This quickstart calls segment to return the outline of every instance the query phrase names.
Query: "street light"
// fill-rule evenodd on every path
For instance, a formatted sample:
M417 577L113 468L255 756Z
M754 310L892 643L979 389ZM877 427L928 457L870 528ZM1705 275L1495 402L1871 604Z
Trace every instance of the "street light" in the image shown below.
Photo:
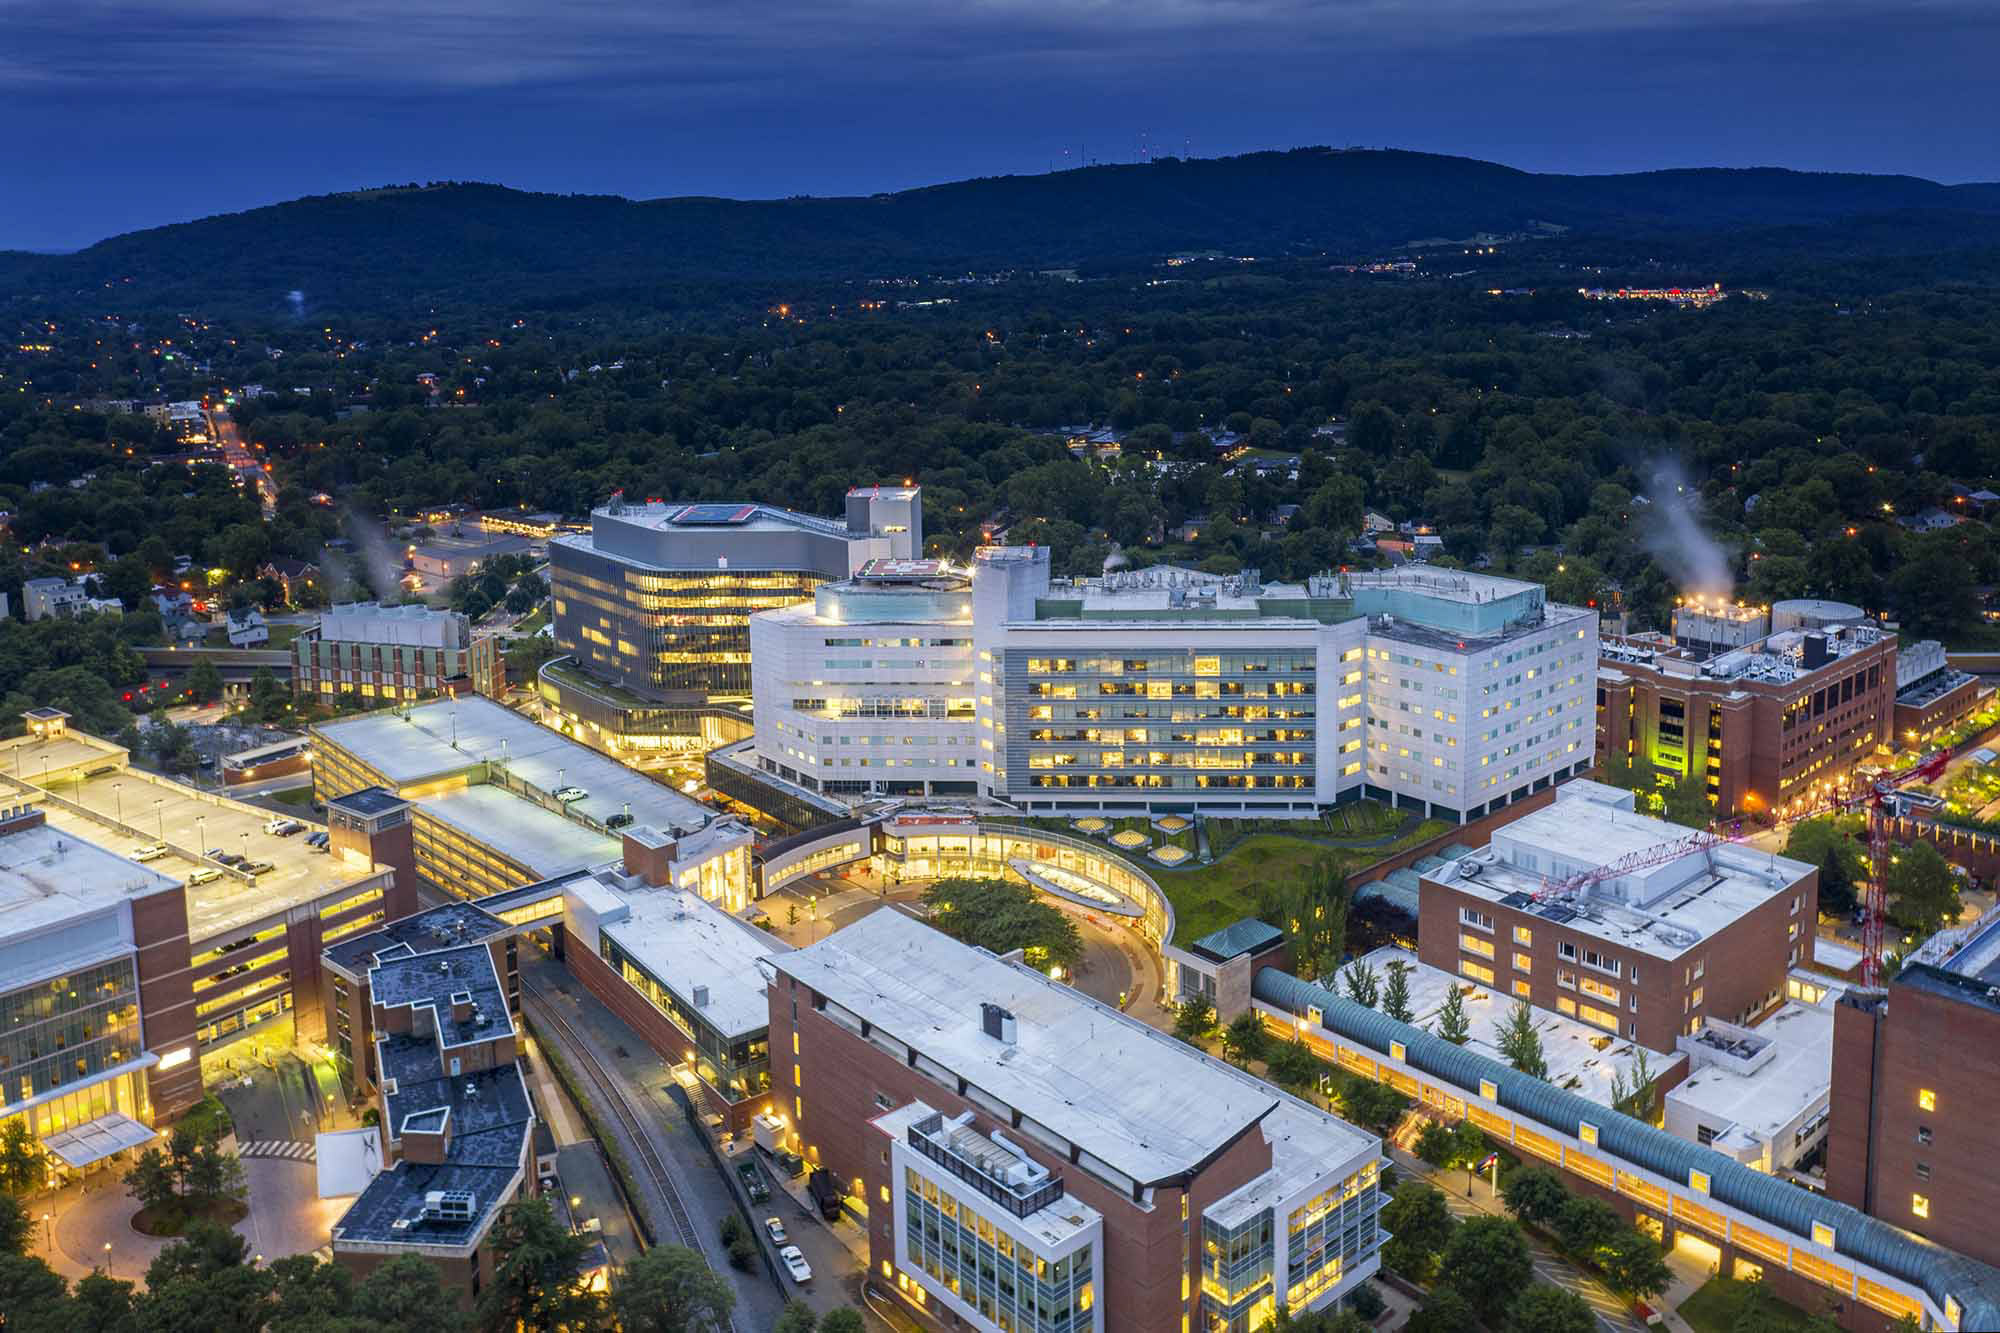
M42 1216L45 1226L46 1247L53 1254L52 1224L53 1213L46 1210Z
M116 822L122 826L122 783L113 783L115 818Z
M112 1244L109 1240L103 1243L102 1249L105 1255L105 1262L107 1275L115 1276L115 1272L113 1268L111 1256L112 1250Z

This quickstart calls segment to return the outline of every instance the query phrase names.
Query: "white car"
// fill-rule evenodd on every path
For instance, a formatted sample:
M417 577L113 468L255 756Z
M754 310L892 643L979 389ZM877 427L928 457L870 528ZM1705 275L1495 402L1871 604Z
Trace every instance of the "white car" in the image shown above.
M202 867L190 873L185 880L186 886L196 886L208 883L221 877L223 871L214 867Z
M561 788L554 793L554 798L558 801L564 803L570 803L586 799L588 795L586 790L573 785Z
M779 1249L779 1255L790 1275L795 1282L802 1284L812 1281L812 1271L800 1249L793 1245L785 1245Z
M781 1220L774 1216L764 1219L763 1226L774 1245L785 1246L788 1242L788 1235Z
M265 834L276 835L292 821L285 817L279 817L268 821L262 826Z
M141 862L147 862L167 855L168 849L165 844L156 842L135 848L130 854L131 859Z

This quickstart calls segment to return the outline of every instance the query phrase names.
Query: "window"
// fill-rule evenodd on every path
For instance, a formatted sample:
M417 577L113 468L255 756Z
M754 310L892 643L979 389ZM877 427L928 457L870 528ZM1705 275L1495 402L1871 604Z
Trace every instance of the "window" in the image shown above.
M1512 981L1513 994L1523 999L1532 997L1532 986L1530 982L1517 978Z
M1459 963L1459 973L1489 985L1494 983L1494 973L1492 969L1462 958Z
M1398 1041L1392 1041L1390 1045L1390 1054L1392 1059L1398 1062L1405 1062L1407 1054L1405 1044Z
M1579 1122L1578 1137L1583 1143L1594 1146L1598 1144L1598 1127L1590 1122Z
M1622 995L1619 989L1589 976L1583 976L1580 981L1581 992L1615 1005L1620 1002Z
M1830 1249L1836 1248L1837 1233L1836 1228L1819 1221L1814 1221L1811 1225L1811 1235L1814 1244Z
M1532 946L1533 940L1532 930L1528 926L1516 925L1513 929L1513 938L1515 943L1525 946Z
M1928 1163L1920 1162L1915 1164L1915 1173L1918 1179L1927 1181L1931 1179L1931 1169Z
M1690 1168L1689 1173L1688 1187L1697 1193L1706 1194L1710 1192L1711 1179L1708 1173Z
M1473 935L1462 933L1460 940L1461 948L1469 952L1488 959L1495 958L1495 947L1492 942Z
M1558 955L1562 958L1569 961L1575 961L1577 957L1577 949L1573 943L1565 942L1559 942L1557 946Z
M1916 1133L1916 1141L1921 1145L1927 1145L1933 1143L1933 1134L1931 1128L1927 1126L1918 1126Z
M1917 1218L1929 1218L1930 1204L1927 1196L1920 1194L1913 1194L1911 1198L1911 1211Z
M1528 954L1517 951L1512 954L1513 969L1524 974L1532 974L1532 958Z
M1935 1111L1937 1107L1935 1091L1929 1089L1920 1089L1917 1098L1920 1109L1927 1111Z
M1479 1092L1482 1099L1495 1102L1498 1093L1497 1084L1492 1080L1481 1079Z
M1468 907L1460 909L1460 920L1464 925L1490 933L1494 928L1493 918L1487 914Z

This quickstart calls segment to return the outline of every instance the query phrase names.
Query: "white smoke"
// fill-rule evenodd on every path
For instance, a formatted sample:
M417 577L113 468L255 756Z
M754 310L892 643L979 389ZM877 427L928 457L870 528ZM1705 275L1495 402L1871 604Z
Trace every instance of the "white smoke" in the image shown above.
M352 510L343 509L341 516L342 527L352 543L360 566L376 599L385 603L398 602L402 593L403 558L378 525Z
M1730 554L1704 529L1700 514L1700 496L1679 458L1667 457L1653 460L1642 470L1650 479L1644 494L1652 502L1641 534L1643 545L1684 594L1726 599L1733 589L1734 577Z
M305 305L305 298L302 290L294 289L287 293L286 300L295 318L303 318Z

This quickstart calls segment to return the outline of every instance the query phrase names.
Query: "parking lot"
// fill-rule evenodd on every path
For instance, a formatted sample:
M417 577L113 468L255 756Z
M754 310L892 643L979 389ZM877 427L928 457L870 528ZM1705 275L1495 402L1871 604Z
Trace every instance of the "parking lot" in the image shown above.
M189 937L204 940L314 898L368 873L308 845L306 834L323 826L300 817L305 830L284 838L264 831L267 823L278 816L132 769L54 783L50 790L96 816L124 826L125 834L50 801L47 808L50 823L126 856L152 843L165 843L172 851L148 861L149 868L180 879L205 878L188 889ZM212 860L196 859L208 851L229 853L271 866L251 880L226 870L210 879L197 872L222 869Z

